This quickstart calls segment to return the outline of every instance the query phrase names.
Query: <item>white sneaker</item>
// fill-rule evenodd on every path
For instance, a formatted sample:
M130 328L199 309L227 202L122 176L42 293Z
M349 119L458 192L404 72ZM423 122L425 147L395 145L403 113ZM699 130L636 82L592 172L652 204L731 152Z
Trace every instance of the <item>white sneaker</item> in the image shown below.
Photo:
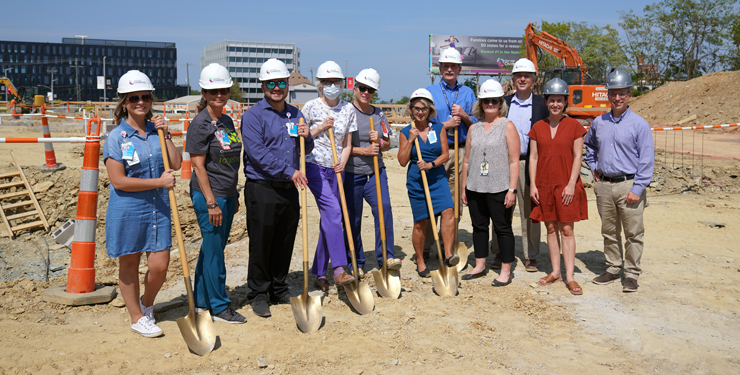
M139 302L141 311L143 315L149 318L152 322L152 323L156 323L153 315L153 305L149 307L145 307L142 302L141 298L143 298L143 296L141 296Z
M148 338L162 336L163 332L154 322L154 320L144 315L139 321L131 325L131 330L138 333L143 336Z

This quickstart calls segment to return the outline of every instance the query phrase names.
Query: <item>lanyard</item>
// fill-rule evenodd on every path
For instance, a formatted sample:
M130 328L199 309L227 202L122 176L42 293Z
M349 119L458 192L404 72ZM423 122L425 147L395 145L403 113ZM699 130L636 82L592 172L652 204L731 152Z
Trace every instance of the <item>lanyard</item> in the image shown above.
M446 93L441 80L439 83L449 111L451 115L451 106L446 95ZM459 89L455 89L456 92L453 101L453 105L456 104L456 100L459 93Z

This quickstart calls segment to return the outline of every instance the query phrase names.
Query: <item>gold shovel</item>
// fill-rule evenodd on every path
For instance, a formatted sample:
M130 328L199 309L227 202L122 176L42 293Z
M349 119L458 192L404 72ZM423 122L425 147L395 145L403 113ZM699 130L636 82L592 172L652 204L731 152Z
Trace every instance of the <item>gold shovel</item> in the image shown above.
M399 270L387 270L387 256L386 237L384 216L382 195L380 182L378 155L373 157L375 178L376 192L382 251L382 265L381 270L372 271L378 293L383 297L388 298L399 298L401 290L400 275ZM375 131L374 123L374 119L370 117L370 125L371 131Z
M441 296L456 296L458 285L458 276L456 267L447 267L445 264L439 240L433 206L427 180L426 171L420 171L425 192L432 230L435 241L439 263L439 269L430 272L434 290ZM414 140L419 161L423 160L417 136Z
M303 249L303 293L299 296L290 298L292 310L297 326L302 332L307 333L317 331L321 326L323 319L321 304L321 297L308 296L309 269L308 254L308 234L307 227L308 223L307 216L307 187L300 191L301 197ZM300 171L305 175L306 171L305 162L305 138L300 136ZM300 123L304 124L304 119L300 117Z
M458 229L460 213L460 181L458 177L459 176L458 139L458 127L455 127L454 132L454 153L455 151L454 170L453 177L455 181L455 191L454 210L455 226L454 230L453 253L457 253L460 258L459 263L455 266L458 272L464 270L467 266L470 250L464 242L458 242L458 236L459 234Z
M185 285L188 299L189 311L187 316L177 319L177 324L186 343L190 350L196 354L202 356L211 352L215 346L216 340L216 335L211 315L207 310L196 314L192 287L179 217L174 188L168 189L173 225L176 229L176 233L180 258L182 266ZM170 167L162 129L158 129L159 138L165 170L170 169Z
M345 291L352 305L359 314L364 315L373 311L374 307L374 301L372 293L366 281L360 281L350 223L346 202L341 173L336 173L337 182L344 219L346 232L352 261L354 281L344 285ZM329 127L328 132L331 144L334 163L338 162L333 129Z

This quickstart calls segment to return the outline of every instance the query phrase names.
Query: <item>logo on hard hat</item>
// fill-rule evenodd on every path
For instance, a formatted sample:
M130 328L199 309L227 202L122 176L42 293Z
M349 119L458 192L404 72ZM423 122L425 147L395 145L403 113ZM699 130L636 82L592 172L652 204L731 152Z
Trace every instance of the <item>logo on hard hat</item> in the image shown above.
M132 85L139 83L140 84L145 84L147 83L141 80L129 80L129 84Z
M212 82L220 81L224 81L224 79L222 78L209 78L209 82L214 83Z

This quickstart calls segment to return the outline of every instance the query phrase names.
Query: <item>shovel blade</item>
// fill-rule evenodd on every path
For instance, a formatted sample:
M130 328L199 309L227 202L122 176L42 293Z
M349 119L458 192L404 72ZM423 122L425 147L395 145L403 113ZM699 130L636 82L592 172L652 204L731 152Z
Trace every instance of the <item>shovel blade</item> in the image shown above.
M461 272L467 267L468 263L468 259L470 252L470 250L464 242L458 242L454 249L456 254L458 255L460 259L459 263L455 267L457 272Z
M315 296L301 295L297 297L291 297L290 300L292 310L297 326L301 332L308 333L318 331L323 321L323 316L321 304L321 298Z
M177 319L177 323L183 337L187 345L193 353L202 356L211 352L215 346L216 340L215 330L210 312L206 311L198 313L190 312L187 316Z
M377 291L382 297L395 299L399 298L401 291L400 274L398 270L388 270L384 277L382 270L373 271L373 277L375 281Z
M456 296L458 287L458 276L456 267L447 267L443 265L444 269L434 270L430 272L434 290L438 295L443 297L448 296Z
M356 281L344 285L345 291L351 304L360 315L368 314L374 310L374 300L372 292L367 282L360 282Z

